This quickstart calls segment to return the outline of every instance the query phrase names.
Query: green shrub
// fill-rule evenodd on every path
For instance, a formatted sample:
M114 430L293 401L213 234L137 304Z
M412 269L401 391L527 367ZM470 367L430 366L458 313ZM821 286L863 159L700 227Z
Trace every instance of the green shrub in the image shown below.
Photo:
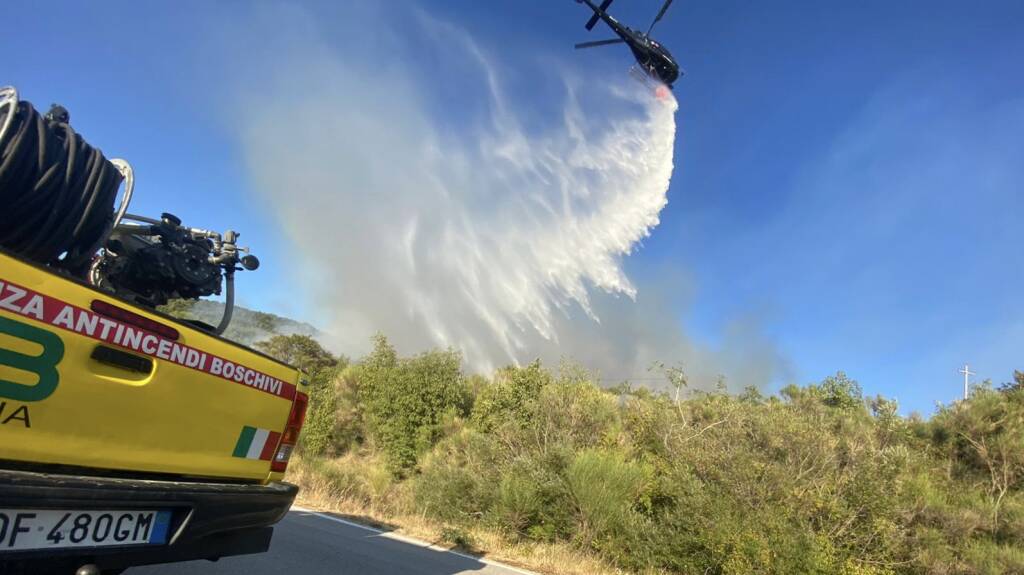
M274 358L294 366L311 376L324 369L343 367L348 362L344 358L340 360L325 349L311 336L299 334L291 335L274 335L270 339L255 343L254 347ZM274 317L267 314L259 314L260 320L265 323ZM268 331L273 331L273 324L269 327L260 327Z
M556 381L544 387L536 400L536 409L528 427L533 448L544 449L555 444L577 449L617 443L618 438L613 434L618 428L619 413L617 397L588 382L574 382Z
M446 526L441 531L441 540L454 546L460 549L472 552L476 546L473 538L465 529L458 527Z
M385 462L377 456L351 455L333 459L319 458L302 458L302 465L311 470L326 483L327 494L338 499L364 507L372 507L386 511L397 511L404 503L404 492L400 489L401 485L395 481Z
M325 369L318 372L311 379L311 390L305 423L303 427L300 443L303 453L313 457L323 456L332 450L335 444L334 433L336 415L338 411L338 403L333 382L335 374L334 370Z
M338 492L373 505L396 501L447 526L446 541L471 548L469 534L477 525L498 530L511 539L573 543L626 570L725 575L755 573L883 575L1024 573L1024 393L1012 385L1001 391L980 386L969 400L941 408L932 419L900 416L895 402L879 397L865 399L858 384L841 372L815 385L786 387L775 397L748 390L736 398L719 391L681 397L622 385L615 394L600 388L585 370L569 367L555 376L539 363L499 370L491 383L479 375L466 384L457 354L447 351L402 358L380 337L373 352L325 386L317 381L303 445L306 452L341 453L355 445L360 448L320 470Z
M419 509L430 516L451 523L459 523L481 518L492 505L495 494L494 486L498 484L500 471L494 445L488 437L471 430L464 431L440 443L421 465L421 474L413 479L414 500Z
M333 382L333 391L335 407L332 450L333 454L341 454L362 448L367 440L367 433L365 419L365 408L359 397L359 383L356 367L350 366L338 373Z
M506 423L521 427L529 425L536 411L536 402L542 390L553 382L552 374L540 366L540 361L535 361L524 368L510 366L497 371L490 385L481 386L473 406L472 421L481 430L489 432Z
M490 523L503 531L516 537L529 536L530 528L541 524L541 519L544 515L544 497L537 480L524 465L512 465L504 471L497 486L494 502L487 514Z
M368 430L376 443L385 452L390 467L395 474L402 475L408 472L416 463L420 454L426 451L440 438L441 424L446 418L466 415L471 400L461 372L460 357L455 351L435 351L400 360L394 350L383 336L377 336L374 351L357 366L353 374L358 380L359 399L363 403L368 420Z
M1015 545L1005 545L986 540L978 540L970 543L967 547L964 558L966 564L965 573L981 575L1000 575L1024 573L1024 550L1017 541Z
M566 480L579 514L578 536L587 542L621 536L635 523L636 510L652 485L653 469L642 464L628 461L622 454L612 451L589 449L578 453L566 471Z

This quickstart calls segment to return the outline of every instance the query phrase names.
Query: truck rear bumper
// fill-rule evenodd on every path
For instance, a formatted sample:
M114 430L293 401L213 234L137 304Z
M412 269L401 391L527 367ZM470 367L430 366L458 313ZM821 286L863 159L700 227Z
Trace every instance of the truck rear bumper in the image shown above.
M112 478L0 470L0 508L101 509L165 509L173 511L168 544L159 546L8 552L0 551L0 567L34 573L46 571L56 572L90 563L113 570L140 565L198 559L214 560L226 556L263 552L269 548L273 525L286 514L299 489L288 483L256 485Z

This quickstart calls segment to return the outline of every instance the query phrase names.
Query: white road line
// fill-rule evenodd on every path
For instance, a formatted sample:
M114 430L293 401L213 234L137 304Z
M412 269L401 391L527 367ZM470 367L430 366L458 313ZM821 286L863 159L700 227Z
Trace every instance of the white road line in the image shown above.
M310 514L331 521L375 533L383 537L437 551L450 553L463 558L472 560L511 571L523 575L538 575L538 574L481 557L475 556L444 548L431 543L392 532L379 529L354 522L299 506L293 505L290 510Z

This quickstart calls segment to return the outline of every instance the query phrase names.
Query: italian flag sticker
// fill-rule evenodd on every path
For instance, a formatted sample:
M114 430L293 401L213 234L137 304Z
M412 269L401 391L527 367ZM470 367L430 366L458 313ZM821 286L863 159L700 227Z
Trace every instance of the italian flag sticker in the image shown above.
M245 426L242 430L235 447L233 457L270 461L280 438L280 433L263 429Z

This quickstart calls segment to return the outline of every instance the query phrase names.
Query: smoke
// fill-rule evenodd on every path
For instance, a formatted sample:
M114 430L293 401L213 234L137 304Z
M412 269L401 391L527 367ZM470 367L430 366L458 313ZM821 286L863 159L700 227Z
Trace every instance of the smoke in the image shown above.
M652 360L684 360L697 366L698 377L708 379L722 371L721 352L700 352L683 337L679 323L679 295L688 291L684 278L664 279L644 292L625 275L622 262L659 223L673 170L677 101L660 100L628 76L591 82L565 79L560 108L537 127L518 111L531 103L506 101L499 64L464 31L421 14L405 24L418 29L419 52L430 51L460 78L461 102L436 105L445 88L404 63L401 44L384 32L370 36L353 29L325 31L317 20L292 8L278 7L261 14L233 44L230 79L238 85L234 125L253 183L289 237L307 288L323 315L313 320L325 328L335 348L351 354L366 350L372 333L382 331L405 353L444 345L460 350L472 369L485 372L504 364L570 356L614 379L643 373ZM741 339L740 348L765 346ZM333 35L342 35L347 43L339 47Z

